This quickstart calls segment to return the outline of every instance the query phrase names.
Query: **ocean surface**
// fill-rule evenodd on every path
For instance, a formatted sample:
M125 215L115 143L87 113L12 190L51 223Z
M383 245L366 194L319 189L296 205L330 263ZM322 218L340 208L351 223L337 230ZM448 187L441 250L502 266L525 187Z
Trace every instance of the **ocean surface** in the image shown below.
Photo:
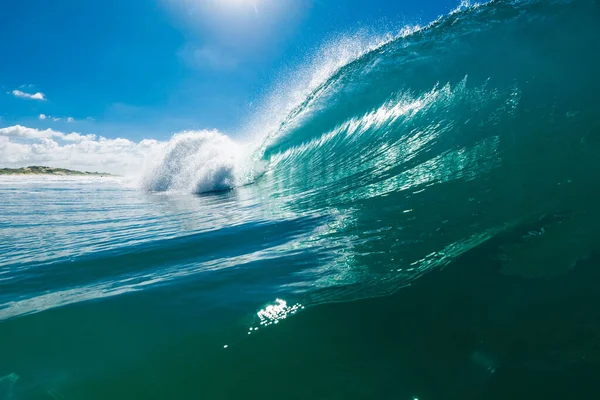
M600 2L593 0L500 0L482 5L465 5L425 27L406 29L369 44L320 76L279 120L266 123L249 145L214 132L190 132L174 136L165 150L139 179L111 177L0 177L0 399L401 399L599 399L600 391ZM282 89L268 104L292 97Z

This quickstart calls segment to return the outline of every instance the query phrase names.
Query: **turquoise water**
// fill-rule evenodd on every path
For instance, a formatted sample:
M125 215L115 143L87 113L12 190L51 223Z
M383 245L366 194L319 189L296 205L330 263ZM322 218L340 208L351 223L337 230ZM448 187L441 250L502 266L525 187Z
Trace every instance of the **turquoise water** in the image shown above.
M125 178L1 177L0 187L0 399L416 399L539 399L598 398L600 365L600 256L598 252L600 213L600 121L598 115L600 84L600 4L592 0L498 1L475 7L464 7L422 29L406 33L366 50L331 74L269 131L253 151L250 165L222 155L231 144L222 138L185 136L175 140L140 186Z

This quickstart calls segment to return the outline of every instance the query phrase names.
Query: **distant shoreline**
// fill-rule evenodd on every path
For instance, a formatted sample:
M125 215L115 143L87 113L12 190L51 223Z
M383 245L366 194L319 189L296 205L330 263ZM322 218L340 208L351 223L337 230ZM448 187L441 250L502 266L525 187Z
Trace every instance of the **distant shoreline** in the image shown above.
M64 176L85 176L108 177L113 177L117 175L107 173L80 171L72 170L61 168L55 168L43 166L29 166L15 169L9 168L0 168L0 176L9 175L41 175Z

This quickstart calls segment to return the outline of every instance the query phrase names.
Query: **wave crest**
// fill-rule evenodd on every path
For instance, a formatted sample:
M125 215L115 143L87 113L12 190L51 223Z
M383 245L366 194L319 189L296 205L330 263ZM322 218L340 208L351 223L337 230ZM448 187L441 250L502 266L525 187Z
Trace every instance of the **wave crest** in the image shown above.
M240 183L237 178L243 157L241 147L231 139L217 131L187 131L174 135L170 141L165 144L152 164L142 178L142 187L148 191L159 192L204 193L215 191L224 191L232 189Z

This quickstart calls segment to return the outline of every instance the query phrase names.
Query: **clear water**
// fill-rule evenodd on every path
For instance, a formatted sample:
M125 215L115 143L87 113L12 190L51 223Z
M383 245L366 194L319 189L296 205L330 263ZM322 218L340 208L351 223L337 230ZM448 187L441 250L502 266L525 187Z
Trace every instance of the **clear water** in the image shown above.
M119 178L2 177L0 183L0 399L128 399L133 398L272 399L536 399L597 398L600 367L599 281L600 123L597 116L600 87L600 5L594 0L565 1L498 1L457 11L426 28L393 39L340 68L319 86L265 138L253 155L262 172L230 191L214 193L239 181L230 159L197 175L185 167L189 160L207 160L206 139L174 143L144 191ZM184 194L173 186L204 194Z

